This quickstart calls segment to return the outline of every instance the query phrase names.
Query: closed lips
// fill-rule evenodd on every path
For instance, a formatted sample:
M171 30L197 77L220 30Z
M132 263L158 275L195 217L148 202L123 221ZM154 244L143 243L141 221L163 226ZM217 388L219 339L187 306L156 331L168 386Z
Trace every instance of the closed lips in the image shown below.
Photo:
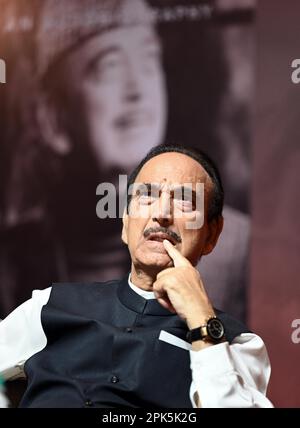
M171 237L167 234L161 233L151 233L147 238L147 240L149 240L161 242L165 239L169 241L173 244L175 245L176 243L175 239Z

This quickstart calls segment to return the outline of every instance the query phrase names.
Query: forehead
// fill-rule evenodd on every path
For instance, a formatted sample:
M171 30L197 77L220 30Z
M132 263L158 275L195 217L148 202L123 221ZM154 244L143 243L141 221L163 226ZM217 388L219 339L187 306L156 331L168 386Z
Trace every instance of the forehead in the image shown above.
M186 155L179 153L172 152L170 153L164 153L150 159L142 168L135 181L138 182L157 183L178 184L189 183L193 184L200 183L209 183L210 179L207 173L201 165L195 160Z
M79 57L80 59L80 63L84 63L95 56L113 52L115 53L120 52L127 52L131 51L136 55L146 47L151 45L160 46L159 40L155 29L152 24L145 24L141 25L137 24L132 26L121 26L106 30L102 33L95 35L84 42L73 51L69 57L69 62L76 62Z
M117 26L98 35L97 40L100 45L105 47L108 44L114 43L123 46L127 45L129 41L131 46L135 45L142 44L149 42L158 42L158 38L154 26L151 24L135 24L131 26L128 25L119 27Z

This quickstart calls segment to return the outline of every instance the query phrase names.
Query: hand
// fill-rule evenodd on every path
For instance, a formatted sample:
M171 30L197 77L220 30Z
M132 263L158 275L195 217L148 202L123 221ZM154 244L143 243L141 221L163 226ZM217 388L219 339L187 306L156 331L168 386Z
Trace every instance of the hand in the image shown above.
M163 243L166 250L170 257L173 261L174 267L163 270L157 276L157 278L153 285L153 290L158 301L162 306L181 317L187 324L189 329L196 328L205 323L208 318L215 315L212 305L207 295L199 273L185 257L168 241L164 239Z

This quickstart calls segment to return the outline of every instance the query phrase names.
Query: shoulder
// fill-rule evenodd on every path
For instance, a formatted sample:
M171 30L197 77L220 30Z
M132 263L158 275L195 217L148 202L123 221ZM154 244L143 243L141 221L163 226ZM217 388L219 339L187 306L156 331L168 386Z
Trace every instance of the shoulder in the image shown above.
M51 292L52 288L51 286L45 289L36 289L32 291L32 295L31 300L33 302L39 302L45 304L46 304L49 299Z
M106 282L93 282L71 283L65 282L53 284L48 304L43 307L42 316L42 323L45 331L50 332L55 324L58 328L66 327L70 323L77 322L81 323L87 320L107 320L111 318L114 311L118 306L118 297L117 293L121 280L115 280Z
M116 289L120 283L120 280L110 280L112 281L100 282L58 282L52 283L52 288L51 286L52 294L61 294L70 293L73 295L77 295L93 293L101 293L110 292Z
M84 282L80 283L62 282L52 284L50 297L49 299L48 306L54 307L66 310L73 308L80 308L86 306L92 307L96 305L99 307L100 301L103 304L111 299L116 295L118 287L121 281L122 280L111 280L113 281L101 282Z

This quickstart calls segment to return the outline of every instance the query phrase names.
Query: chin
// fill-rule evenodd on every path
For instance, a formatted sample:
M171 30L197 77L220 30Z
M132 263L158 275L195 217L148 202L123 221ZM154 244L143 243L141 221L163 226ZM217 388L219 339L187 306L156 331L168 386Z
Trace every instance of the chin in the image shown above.
M122 135L118 137L119 143L117 148L117 152L122 154L126 157L119 156L122 161L126 161L134 163L140 161L148 152L152 148L162 140L156 136L157 132L152 129L152 127L143 127Z
M161 258L155 257L156 258L153 257L141 260L138 262L146 268L156 270L162 270L173 266L173 263L168 256L164 256L166 257L159 257Z
M135 258L139 265L144 267L146 269L161 270L174 265L171 259L164 249L163 250L159 244L157 247L149 249L147 246L143 245L142 247L137 250L135 254Z

